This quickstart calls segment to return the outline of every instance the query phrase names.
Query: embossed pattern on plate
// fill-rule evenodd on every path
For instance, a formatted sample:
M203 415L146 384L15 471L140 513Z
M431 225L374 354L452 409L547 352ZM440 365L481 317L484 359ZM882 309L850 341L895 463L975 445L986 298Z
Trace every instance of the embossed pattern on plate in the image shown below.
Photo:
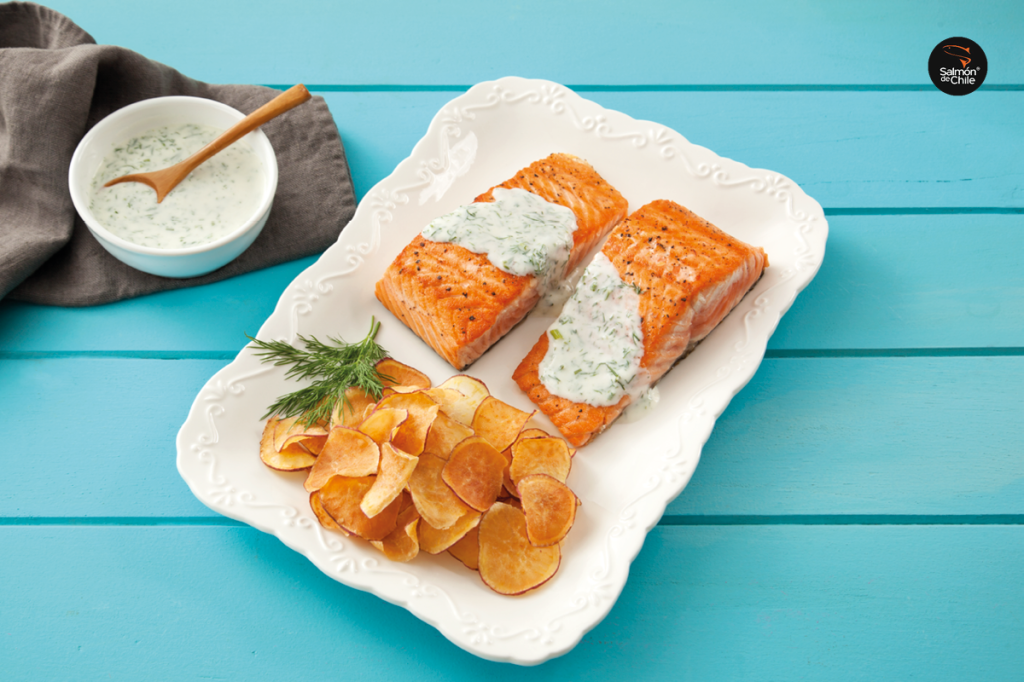
M660 405L641 421L616 424L575 456L569 484L582 500L576 525L566 540L560 572L542 588L518 598L498 596L451 556L421 556L407 564L391 563L370 546L323 530L309 509L301 475L269 471L259 460L260 416L275 397L292 389L281 368L262 366L247 348L200 391L177 437L178 470L197 498L215 511L276 536L334 579L404 607L462 648L486 659L532 665L567 652L608 613L626 583L630 564L669 503L688 483L718 415L755 373L778 321L821 266L828 229L821 207L786 177L720 157L666 127L603 108L560 85L546 81L507 78L479 84L444 106L407 159L368 193L336 244L288 286L258 336L293 341L298 334L362 339L374 314L384 324L378 339L398 360L419 368L438 384L454 371L376 301L372 289L389 262L433 218L466 202L531 162L558 150L585 158L629 200L631 211L656 198L673 199L743 240L766 249L771 264L755 288L702 344L660 382ZM499 397L525 410L533 407L511 380L511 372L549 322L531 316L469 368Z

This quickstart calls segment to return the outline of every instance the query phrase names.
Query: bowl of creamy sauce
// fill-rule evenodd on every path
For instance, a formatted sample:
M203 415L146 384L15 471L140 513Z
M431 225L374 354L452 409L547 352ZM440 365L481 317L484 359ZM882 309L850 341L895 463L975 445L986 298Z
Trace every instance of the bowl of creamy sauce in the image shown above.
M166 277L192 277L210 272L230 262L251 245L267 221L277 184L276 156L265 134L256 130L202 164L158 204L155 191L143 184L128 182L104 188L106 181L128 174L163 169L189 157L243 117L242 113L217 101L190 97L165 97L145 100L116 111L93 127L81 141L72 159L68 180L73 202L90 232L109 253L136 269Z

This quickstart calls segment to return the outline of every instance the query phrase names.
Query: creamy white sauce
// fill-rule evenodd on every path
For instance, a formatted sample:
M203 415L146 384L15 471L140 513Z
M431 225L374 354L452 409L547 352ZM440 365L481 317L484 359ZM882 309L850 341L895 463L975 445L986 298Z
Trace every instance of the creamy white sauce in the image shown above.
M183 248L211 242L237 229L254 216L260 206L265 179L262 163L253 150L245 141L237 142L199 166L158 204L154 190L140 183L126 182L104 189L103 184L122 175L163 169L184 160L223 132L213 127L191 124L154 128L117 145L105 159L94 177L91 188L90 210L96 219L108 230L117 236L143 246L165 249Z
M531 313L531 317L538 317L553 318L558 316L571 295L575 290L576 285L585 270L586 262L579 265L570 272L565 275L563 279L552 284L542 297Z
M506 272L520 276L534 275L542 294L564 277L573 244L572 235L576 228L575 214L569 209L547 201L536 195L517 188L513 189L495 188L492 193L495 201L468 204L434 220L423 231L423 236L432 241L457 244L475 253L485 254L494 266Z
M643 334L639 309L639 294L635 287L622 281L614 266L603 253L598 253L585 271L559 317L548 329L548 351L538 367L541 383L553 394L572 401L598 406L612 406L628 393L635 395L647 388L646 373L641 370L640 364L643 353Z
M619 420L625 423L633 423L646 417L652 413L658 405L660 401L660 392L657 386L653 386L643 391L636 400L627 407Z

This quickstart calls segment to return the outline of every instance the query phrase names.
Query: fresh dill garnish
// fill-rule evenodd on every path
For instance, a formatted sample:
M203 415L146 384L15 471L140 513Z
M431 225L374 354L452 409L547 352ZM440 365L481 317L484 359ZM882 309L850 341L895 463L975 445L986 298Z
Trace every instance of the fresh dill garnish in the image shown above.
M266 341L247 336L258 350L254 353L264 363L289 367L285 378L300 380L313 379L312 384L279 398L268 409L261 419L276 415L281 419L298 416L301 423L306 425L328 421L340 401L346 409L352 409L344 391L350 387L360 388L376 400L381 399L385 381L391 378L377 372L376 364L389 355L374 339L381 325L372 317L370 331L361 342L350 344L339 338L328 337L329 344L322 342L315 337L297 336L306 348L300 349L282 341Z

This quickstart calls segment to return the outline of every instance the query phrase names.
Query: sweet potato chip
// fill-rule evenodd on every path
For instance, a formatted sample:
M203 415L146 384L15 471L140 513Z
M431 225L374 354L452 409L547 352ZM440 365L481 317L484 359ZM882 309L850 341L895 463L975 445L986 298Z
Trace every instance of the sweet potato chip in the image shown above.
M305 489L311 492L320 488L333 476L361 477L377 474L380 455L380 448L371 437L355 429L344 427L335 427L331 431L321 454L316 460L305 482Z
M300 471L310 469L316 460L316 456L313 455L299 445L292 445L279 452L271 452L270 456L263 458L264 463L272 469L283 471Z
M360 507L364 514L369 518L373 518L379 514L401 494L418 463L418 458L407 454L395 448L389 443L384 443L380 449L380 461L378 474L372 486L362 501Z
M275 431L275 447L280 451L286 449L289 445L302 444L314 454L318 453L328 434L328 430L322 425L316 424L306 425L299 423L298 417L291 417L284 420L279 421ZM313 441L314 447L309 446ZM319 447L315 447L318 442Z
M421 550L431 554L438 554L448 549L478 525L481 517L479 512L470 510L447 529L436 529L426 523L422 524L419 528L419 538Z
M506 465L503 471L503 495L514 497L518 495L515 485L512 481L510 473L510 468L512 461L511 446L502 451L502 455L506 461Z
M477 511L484 512L495 502L501 489L503 481L503 472L507 462L498 450L485 439L479 436L473 436L462 441L454 448L442 472L442 479L458 496L464 502Z
M382 552L390 560L400 562L408 562L417 556L419 552L419 542L417 529L420 519L414 508L409 508L410 513L404 512L399 514L395 530L381 541L371 541L372 545Z
M327 432L326 430L321 434L317 435L313 434L298 434L290 437L285 441L285 445L281 449L282 451L294 445L298 445L311 454L318 455L325 443L327 438Z
M467 426L472 423L472 416L479 404L458 391L453 389L436 387L423 392L440 405L441 412L457 422Z
M547 438L529 438L517 442L511 447L513 460L509 471L513 484L518 487L519 482L527 475L539 473L547 474L561 482L565 483L571 467L571 458L567 443L560 438L551 437Z
M445 393L443 400L438 401L442 406L442 410L452 418L459 422L468 426L472 424L473 416L481 402L490 395L486 385L481 381L467 375L457 375L450 378L436 388L453 390L459 395L455 396Z
M342 533L346 537L350 535L347 531L339 526L335 521L326 511L323 507L318 491L315 491L310 494L310 506L321 525L325 528Z
M322 451L327 439L328 435L326 432L323 436L306 436L299 444L309 452L314 455L319 455Z
M376 370L382 377L382 382L385 387L403 386L412 388L413 390L430 388L432 384L429 378L422 372L391 358L385 358L377 363Z
M500 452L512 444L532 414L517 409L489 395L479 405L474 415L471 425L477 435L484 437Z
M435 405L423 413L416 415L399 426L392 438L392 442L399 448L411 455L418 456L423 452L430 427L435 419L439 408Z
M464 564L468 568L472 570L478 570L479 564L479 526L472 529L457 542L447 549L449 553Z
M552 435L539 428L529 428L522 431L517 438L517 442L529 438L546 438L553 437ZM577 449L569 446L569 452L571 458L576 454Z
M382 391L382 397L386 397L398 393L413 393L422 391L423 389L413 386L396 385L396 386L385 387Z
M531 544L527 535L526 519L524 513L513 506L498 502L483 517L479 526L479 573L485 584L498 593L508 595L522 594L541 585L553 576L559 567L561 554L558 544L548 547L536 547Z
M439 404L443 413L447 414L446 405L460 400L464 400L465 396L454 389L437 387L426 389L422 391L435 402Z
M412 503L411 498L406 491L403 491L397 523L398 527L402 527L406 526L414 520L420 519L419 514Z
M574 493L563 483L546 474L532 474L522 478L517 486L526 520L528 538L533 546L542 547L556 544L564 538L574 523L577 506L577 499Z
M361 502L373 484L375 477L364 477L352 478L341 476L332 476L320 490L320 499L324 509L342 528L366 540L384 540L396 527L401 500L397 499L372 519L367 517L360 508Z
M276 429L279 420L272 416L268 421L264 429L260 445L260 452L261 460L270 468L283 471L295 471L310 468L315 462L317 458L298 445L292 445L283 452L277 450L274 446Z
M359 425L367 413L367 407L374 403L374 398L358 387L350 387L345 392L346 401L339 401L336 405L331 417L331 427L341 426L354 427Z
M446 461L438 456L425 452L419 458L418 464L408 482L408 488L417 510L425 522L437 529L447 529L456 523L469 509L444 482L441 477Z
M283 419L279 419L275 417L269 418L274 424L274 428L272 438L272 447L278 451L283 447L284 443L288 436L289 432L298 420L298 416L294 416Z
M436 416L428 431L424 448L424 452L429 452L447 460L451 452L458 443L473 435L473 430L451 418L443 412L439 412Z
M454 389L462 393L466 396L475 398L478 404L491 393L482 380L465 374L451 376L438 387Z
M439 410L439 406L420 390L414 393L402 394L394 394L385 398L378 403L378 411L383 408L404 409L408 411L409 417L398 429L392 438L393 445L411 455L416 456L422 453L426 441L427 433Z
M368 435L379 445L391 440L394 430L408 418L408 411L403 409L387 408L373 410L358 426L358 430Z

